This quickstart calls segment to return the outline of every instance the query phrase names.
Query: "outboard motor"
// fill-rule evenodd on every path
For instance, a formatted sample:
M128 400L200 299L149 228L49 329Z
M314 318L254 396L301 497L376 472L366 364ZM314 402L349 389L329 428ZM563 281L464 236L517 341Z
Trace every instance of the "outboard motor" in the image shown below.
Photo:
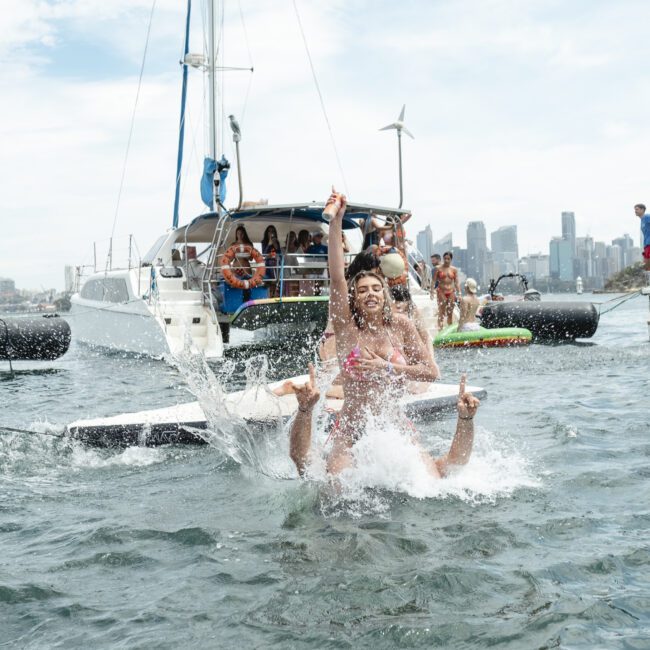
M65 354L69 347L71 336L69 324L57 315L48 315L39 317L0 317L0 360L54 360Z
M540 302L532 300L511 302L495 302L484 305L481 316L481 325L489 329L509 327L527 328L532 334L534 339L550 341L572 340L578 338L590 338L596 332L599 320L599 313L593 303L575 302Z

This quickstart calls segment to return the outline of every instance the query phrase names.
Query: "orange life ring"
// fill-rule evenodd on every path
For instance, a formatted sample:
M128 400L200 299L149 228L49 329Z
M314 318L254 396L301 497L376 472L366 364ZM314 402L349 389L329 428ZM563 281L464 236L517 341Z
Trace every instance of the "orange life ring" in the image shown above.
M384 247L376 246L375 253L378 258L390 253L398 253L402 258L404 262L404 266L405 270L403 274L395 278L385 278L386 281L389 287L406 284L408 279L407 274L408 264L407 259L403 251L396 247L382 246Z
M243 244L232 244L221 258L221 271L225 281L232 287L238 289L248 289L259 286L263 281L265 270L264 258L256 249L251 246ZM251 267L255 269L253 276L249 279L241 279L237 277L231 266L237 256L247 256L253 260Z

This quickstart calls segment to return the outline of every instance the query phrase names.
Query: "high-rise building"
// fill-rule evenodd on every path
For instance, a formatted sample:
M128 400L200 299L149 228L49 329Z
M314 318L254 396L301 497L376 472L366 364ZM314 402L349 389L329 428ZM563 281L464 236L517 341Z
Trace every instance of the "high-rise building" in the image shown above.
M519 255L518 256L517 226L504 226L491 233L492 265L492 276L495 277L506 273L517 272Z
M467 249L466 272L469 277L473 277L480 284L486 284L486 262L487 254L486 231L483 221L471 221L467 227Z
M562 239L570 242L570 249L573 255L575 251L576 243L576 235L575 216L574 212L564 211L561 216L562 220Z
M452 235L451 231L444 236L435 242L433 244L433 248L432 252L440 254L442 256L445 251L451 251L453 247Z
M588 236L586 237L580 237L576 238L576 264L574 264L575 271L573 275L582 277L583 279L594 276L593 259L593 239Z
M549 278L549 255L545 255L541 253L531 254L521 258L519 266L519 272L527 276L530 281L533 282L542 278Z
M509 226L503 226L491 233L491 248L493 253L514 253L518 257L518 251L517 228L516 224Z
M559 279L565 281L571 281L574 279L573 258L573 254L570 241L559 237L553 237L550 242L549 249L549 265L550 277Z
M610 276L618 272L623 269L622 262L622 251L620 246L616 244L607 247L606 255L608 262L609 273L607 274Z
M430 225L427 225L424 230L417 233L416 240L416 244L417 248L428 263L433 252L432 232Z
M467 275L466 271L467 257L467 250L453 245L450 249L453 255L453 265L459 269Z
M628 233L623 235L623 236L612 240L612 246L618 246L620 250L620 259L619 264L620 266L619 271L632 264L637 260L632 258L631 250L634 246L633 240Z

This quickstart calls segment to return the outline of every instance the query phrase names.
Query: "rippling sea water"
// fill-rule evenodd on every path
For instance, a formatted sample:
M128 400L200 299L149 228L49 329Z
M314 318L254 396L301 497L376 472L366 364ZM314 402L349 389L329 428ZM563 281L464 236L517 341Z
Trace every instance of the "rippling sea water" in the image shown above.
M650 385L647 299L638 298L603 316L596 336L588 343L509 350L440 351L437 356L446 382L456 382L462 371L489 393L478 414L475 454L469 464L453 478L432 485L416 473L406 450L393 445L388 459L381 457L382 443L394 445L386 431L376 431L374 469L337 494L320 482L276 479L235 463L210 446L97 450L51 436L0 435L0 646L27 648L60 647L176 648L180 647L395 648L650 648ZM74 344L66 357L48 364L17 363L14 378L0 365L1 425L58 433L72 420L165 406L191 399L184 374L160 361L100 353ZM231 351L240 375L242 357L267 353L271 379L302 371L309 354L307 343L292 341L282 346ZM454 420L445 418L421 425L424 443L435 452L446 451Z

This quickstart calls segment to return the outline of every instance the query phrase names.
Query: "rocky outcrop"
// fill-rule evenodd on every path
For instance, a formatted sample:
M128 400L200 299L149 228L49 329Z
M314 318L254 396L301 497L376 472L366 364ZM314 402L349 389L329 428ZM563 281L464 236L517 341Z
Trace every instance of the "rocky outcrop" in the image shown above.
M604 287L605 291L622 292L637 290L647 285L645 273L641 261L624 269L610 278L606 283Z

